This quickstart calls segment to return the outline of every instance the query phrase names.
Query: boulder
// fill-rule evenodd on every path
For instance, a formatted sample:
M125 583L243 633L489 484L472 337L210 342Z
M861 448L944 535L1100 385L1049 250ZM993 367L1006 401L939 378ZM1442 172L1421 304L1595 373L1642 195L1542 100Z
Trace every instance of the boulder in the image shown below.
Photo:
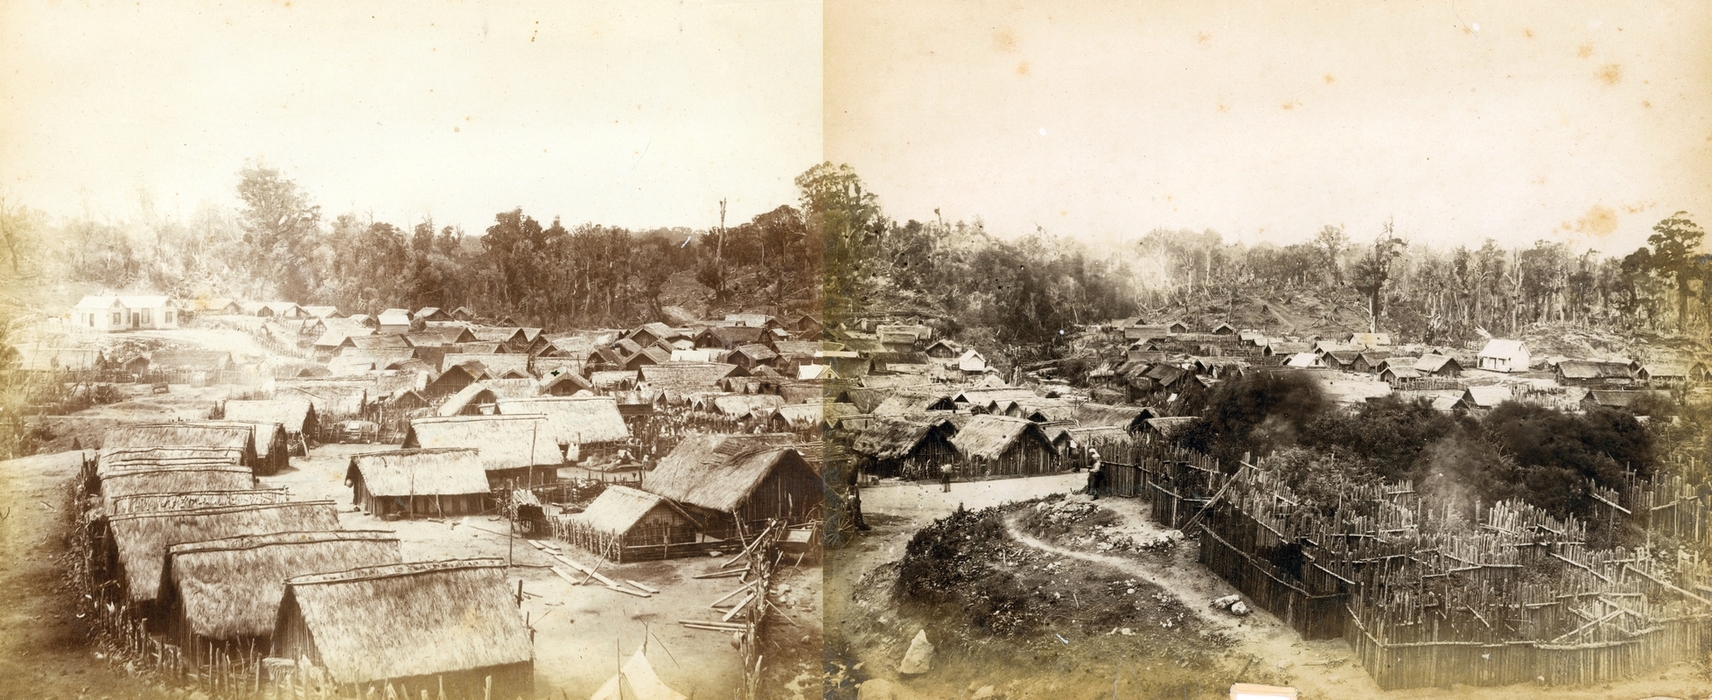
M899 700L899 695L896 686L890 680L875 678L862 683L857 690L857 700Z
M906 675L918 675L930 671L935 647L929 642L924 630L919 630L917 635L913 639L899 667L899 672Z
M1240 595L1233 594L1216 599L1211 602L1211 607L1222 610L1228 610L1241 601Z

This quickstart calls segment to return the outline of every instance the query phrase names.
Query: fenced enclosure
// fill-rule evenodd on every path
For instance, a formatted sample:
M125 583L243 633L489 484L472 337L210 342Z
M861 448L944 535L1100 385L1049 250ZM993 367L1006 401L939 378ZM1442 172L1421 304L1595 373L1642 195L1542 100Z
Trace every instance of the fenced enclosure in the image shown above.
M1134 439L1108 439L1094 443L1105 459L1108 495L1149 498L1153 519L1165 526L1188 529L1200 542L1200 562L1307 639L1343 638L1381 689L1458 685L1490 686L1526 682L1582 685L1612 682L1678 662L1702 660L1712 644L1712 569L1683 543L1698 543L1706 523L1705 500L1678 475L1630 476L1621 488L1590 491L1608 510L1601 516L1644 533L1639 546L1596 549L1588 546L1587 522L1556 517L1522 502L1506 501L1491 505L1426 503L1409 482L1344 487L1334 503L1313 503L1296 493L1263 463L1242 462L1228 475L1208 457Z

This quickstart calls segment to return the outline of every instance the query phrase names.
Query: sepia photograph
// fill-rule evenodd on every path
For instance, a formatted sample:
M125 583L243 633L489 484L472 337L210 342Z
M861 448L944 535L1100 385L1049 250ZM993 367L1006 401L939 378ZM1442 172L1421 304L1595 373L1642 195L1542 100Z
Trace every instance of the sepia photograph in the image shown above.
M638 3L0 0L0 671L8 696L92 700L539 700L1502 699L1699 700L1712 696L1712 247L1712 11L1698 2L899 2L895 0L642 0Z

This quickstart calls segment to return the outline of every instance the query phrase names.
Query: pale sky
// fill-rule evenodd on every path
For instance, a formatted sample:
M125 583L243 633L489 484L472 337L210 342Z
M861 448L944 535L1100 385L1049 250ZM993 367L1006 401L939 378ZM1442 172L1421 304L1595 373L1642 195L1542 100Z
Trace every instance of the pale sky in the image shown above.
M1132 239L1156 227L1217 230L1228 240L1295 242L1326 224L1342 224L1356 240L1370 240L1388 216L1409 239L1435 244L1477 243L1488 236L1523 245L1548 237L1618 253L1640 246L1655 222L1680 209L1712 228L1712 6L1702 2L1270 2L1230 0L1065 3L832 1L826 6L826 145L828 158L852 164L894 219L983 218L993 232L1016 234L1036 229L1093 240Z
M134 219L146 197L161 215L189 217L205 202L235 207L237 174L251 158L278 168L308 190L328 218L352 210L405 226L427 217L480 233L498 212L520 206L537 218L638 227L716 225L719 199L729 197L731 222L796 201L793 179L821 156L821 10L816 0L761 2L367 2L299 0L280 2L63 2L0 0L0 195L58 216Z

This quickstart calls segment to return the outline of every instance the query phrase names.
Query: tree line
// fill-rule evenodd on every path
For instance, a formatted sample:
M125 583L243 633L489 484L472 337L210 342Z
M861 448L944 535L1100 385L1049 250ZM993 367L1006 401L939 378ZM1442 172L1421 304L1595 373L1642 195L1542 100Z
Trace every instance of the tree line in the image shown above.
M18 204L0 201L0 253L17 275L41 274L116 289L147 289L184 297L280 298L367 313L390 307L459 306L555 329L624 326L662 318L662 308L699 291L712 311L766 308L781 314L823 310L831 322L881 314L908 314L937 320L955 336L1015 349L1019 359L1060 355L1077 326L1130 315L1215 309L1248 294L1286 300L1306 294L1360 311L1377 327L1413 341L1460 342L1486 332L1505 335L1537 322L1589 324L1635 331L1702 332L1712 327L1712 258L1700 251L1704 232L1685 212L1660 220L1645 246L1620 257L1572 250L1562 242L1539 240L1529 246L1506 247L1494 241L1448 249L1410 243L1388 223L1369 237L1327 225L1306 241L1289 245L1227 243L1218 232L1157 229L1116 250L1096 253L1074 240L1040 230L1016 236L993 235L981 221L892 219L850 166L821 163L797 176L798 199L731 226L634 230L595 223L545 222L517 208L499 212L480 235L427 221L399 224L348 212L327 219L300 186L275 169L253 164L239 172L237 210L206 207L184 221L151 217L121 223L74 219L54 223Z

